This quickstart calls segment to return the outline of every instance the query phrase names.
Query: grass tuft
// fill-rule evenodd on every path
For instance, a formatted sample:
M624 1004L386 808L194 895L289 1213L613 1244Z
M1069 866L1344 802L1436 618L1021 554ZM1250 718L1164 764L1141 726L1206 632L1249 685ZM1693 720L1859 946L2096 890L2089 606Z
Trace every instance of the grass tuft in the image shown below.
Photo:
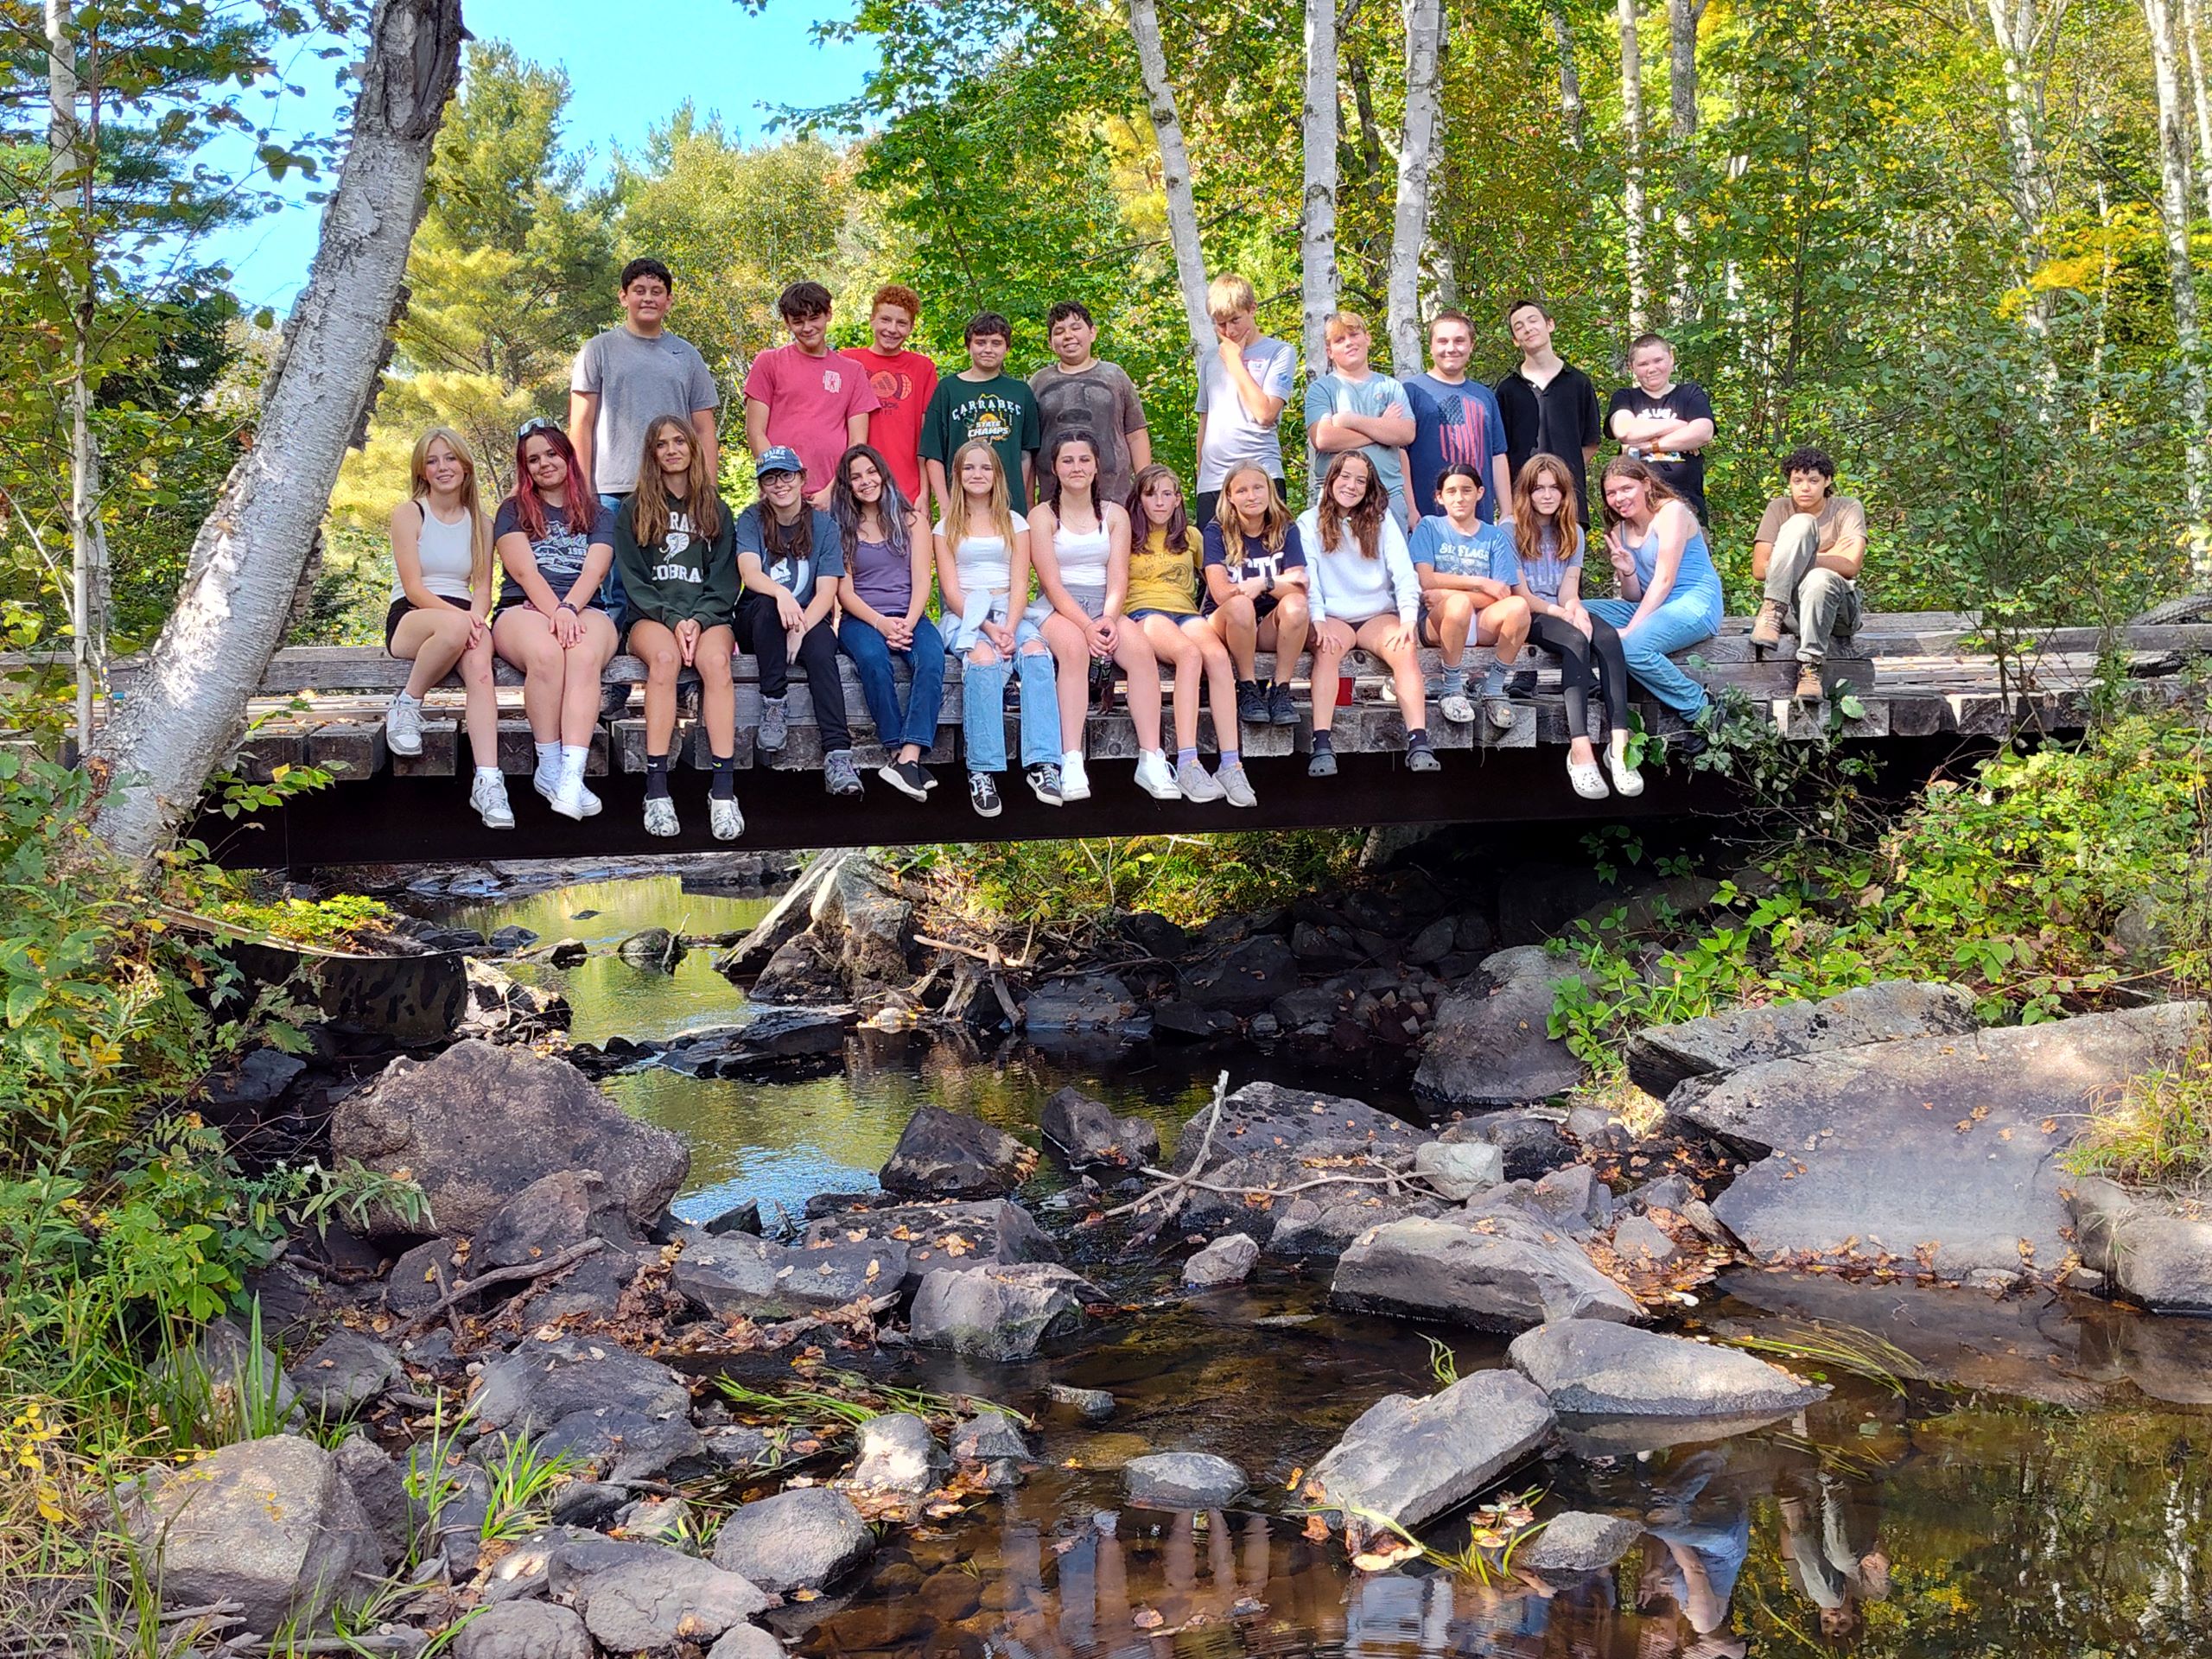
M2127 1185L2200 1196L2212 1182L2212 1046L2200 1041L2173 1068L2151 1071L2127 1081L2094 1109L2063 1161L2075 1175L2103 1175Z

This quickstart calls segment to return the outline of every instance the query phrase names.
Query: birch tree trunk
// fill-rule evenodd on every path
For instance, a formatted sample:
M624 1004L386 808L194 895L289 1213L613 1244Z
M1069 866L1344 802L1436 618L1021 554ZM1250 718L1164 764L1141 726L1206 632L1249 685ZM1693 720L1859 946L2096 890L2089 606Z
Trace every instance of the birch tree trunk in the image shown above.
M76 738L80 754L91 747L96 698L105 667L108 585L105 572L105 543L99 519L99 464L91 423L90 350L96 302L93 276L97 264L92 215L95 175L90 147L76 110L80 92L70 0L46 0L45 20L48 58L49 186L55 205L55 236L64 247L71 327L71 372L67 391L70 474L68 517L72 552L70 606L75 681Z
M1643 143L1642 68L1637 0L1616 0L1620 45L1624 165L1624 215L1630 328L1637 334L1647 329L1649 290L1645 244L1647 210Z
M2208 92L2202 60L2198 16L2198 0L2182 0L2181 14L2189 73L2189 87L2194 115L2196 141L2196 163L2199 187L2205 194L2207 215L2212 216L2212 107L2208 107Z
M2012 204L2020 223L2023 274L2032 272L2043 261L2044 229L2053 208L2053 195L2043 142L2044 100L2036 63L2044 44L2044 29L2056 29L2065 2L2060 0L2048 17L2038 15L2037 0L1982 0L1999 55L2005 93L2004 130L2012 186ZM2050 313L2048 298L2031 297L2024 313L2029 327L2038 334L2048 331Z
M1586 112L1575 61L1573 29L1562 0L1554 0L1549 10L1549 19L1556 47L1558 60L1561 116L1567 124L1570 145L1578 151L1584 148L1586 138Z
M1174 91L1167 72L1155 0L1128 0L1128 16L1146 92L1147 111L1160 159L1170 238L1195 359L1201 359L1216 346L1206 296L1207 277L1192 189L1192 170Z
M1691 254L1695 226L1688 207L1691 185L1690 146L1698 125L1697 35L1707 0L1668 0L1669 30L1670 145L1674 161L1674 277L1669 308L1670 321L1677 325L1692 315Z
M2193 213L2189 120L2181 92L2171 0L2143 0L2143 10L2150 36L2158 116L2162 223L2167 251L2177 349L2182 368L2185 499L2193 529L2203 526L2208 499L2208 397L2190 232Z
M1304 351L1309 374L1326 372L1327 356L1324 327L1327 315L1337 308L1338 283L1336 243L1338 182L1338 92L1337 24L1334 0L1306 0L1305 35L1306 61L1302 136L1304 165L1300 241Z
M92 757L105 785L91 828L112 851L141 863L152 856L195 804L209 774L239 736L246 704L280 641L296 587L346 448L361 429L387 349L435 133L457 80L462 31L461 0L378 0L358 83L351 143L324 217L312 274L290 316L282 352L264 385L253 446L233 469L194 543L184 586L127 703L101 734Z
M1421 372L1423 364L1420 304L1420 273L1427 232L1433 176L1440 157L1441 139L1439 85L1445 25L1443 0L1403 0L1406 46L1406 86L1402 139L1399 146L1395 219L1388 274L1388 322L1395 373L1400 377Z

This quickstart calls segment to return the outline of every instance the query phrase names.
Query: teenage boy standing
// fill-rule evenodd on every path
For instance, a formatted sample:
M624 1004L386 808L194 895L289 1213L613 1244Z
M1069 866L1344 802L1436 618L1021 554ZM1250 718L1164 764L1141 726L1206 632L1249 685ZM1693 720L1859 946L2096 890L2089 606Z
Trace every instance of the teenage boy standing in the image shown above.
M687 416L711 477L718 459L717 423L721 397L713 375L693 344L664 328L672 303L673 278L665 264L652 257L630 260L620 270L618 300L625 321L587 340L573 365L567 435L584 474L610 509L635 488L646 427L663 413ZM601 600L620 630L624 610L619 577L611 569Z
M1096 440L1098 465L1095 499L1123 505L1136 472L1151 463L1149 436L1139 396L1128 375L1116 365L1092 355L1098 328L1086 306L1074 300L1052 303L1047 314L1048 341L1056 360L1038 369L1029 378L1041 416L1041 449L1049 452L1056 435L1064 429L1088 431Z
M868 442L886 457L901 494L910 502L927 505L919 454L920 433L925 412L939 380L936 364L925 354L905 348L918 321L919 298L911 288L893 283L879 288L873 298L870 321L873 346L845 348L842 354L860 365L877 400L878 409L868 419Z
M1474 466L1482 481L1478 512L1483 523L1497 522L1503 502L1504 519L1511 522L1511 498L1503 423L1495 396L1489 387L1465 372L1472 353L1472 327L1469 318L1454 309L1438 313L1429 327L1430 369L1403 382L1415 422L1415 437L1405 454L1410 502L1417 519L1440 515L1435 486L1444 466L1454 462Z
M1373 372L1369 363L1372 339L1363 315L1340 310L1328 318L1324 328L1332 372L1310 378L1305 400L1308 435L1315 451L1329 455L1356 449L1363 452L1389 495L1391 511L1402 531L1410 528L1402 452L1416 435L1416 426L1404 386L1393 378Z
M1700 524L1709 523L1704 486L1705 465L1703 451L1715 438L1715 420L1709 397L1697 383L1674 379L1675 356L1670 344L1660 334L1647 333L1630 345L1630 367L1634 384L1612 393L1607 412L1607 430L1621 442L1624 454L1642 460L1691 507Z
M1495 389L1506 435L1510 476L1516 478L1529 456L1542 451L1560 458L1573 473L1574 504L1579 521L1586 528L1589 519L1586 467L1599 447L1604 432L1593 385L1586 374L1564 361L1552 347L1555 324L1547 309L1535 299L1522 299L1508 308L1507 321L1510 335L1522 354L1522 362L1498 382ZM1520 512L1522 504L1513 503L1509 516Z
M804 470L803 488L810 508L826 508L836 464L849 446L867 441L877 401L868 379L826 342L833 308L830 292L820 283L802 281L788 284L778 299L779 314L791 336L791 344L762 351L754 358L744 387L746 440L756 460L775 448L787 448L799 455Z
M950 457L964 444L974 440L988 442L998 452L1015 512L1027 513L1031 499L1035 453L1041 446L1041 423L1037 401L1027 383L1001 372L1010 340L1010 324L1002 315L985 311L972 317L965 330L969 366L940 381L929 403L923 423L920 451L941 517L952 523L960 505L957 490L947 480Z
M1243 465L1257 465L1273 480L1278 502L1285 499L1285 469L1277 425L1295 384L1298 354L1288 343L1261 334L1255 322L1256 296L1248 279L1230 272L1213 278L1207 289L1208 308L1218 340L1217 351L1201 363L1196 409L1200 417L1195 524L1200 527L1214 523L1223 480Z

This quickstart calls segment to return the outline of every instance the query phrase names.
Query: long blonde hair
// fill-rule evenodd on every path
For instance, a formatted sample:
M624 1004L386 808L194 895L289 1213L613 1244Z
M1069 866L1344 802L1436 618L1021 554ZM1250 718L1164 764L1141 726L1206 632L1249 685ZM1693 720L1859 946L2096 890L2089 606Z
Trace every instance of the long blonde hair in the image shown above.
M640 548L655 546L664 539L670 528L670 498L664 474L656 457L657 442L663 431L672 429L682 434L690 447L690 461L682 498L677 504L689 517L692 532L702 541L712 542L721 531L721 508L715 475L707 461L704 447L689 422L670 414L651 420L644 435L643 453L632 502L632 533Z
M1548 523L1554 533L1556 558L1564 566L1583 553L1584 534L1577 509L1574 475L1562 459L1541 450L1529 456L1513 480L1514 534L1518 558L1523 568L1541 560L1541 535ZM1548 472L1554 477L1562 499L1548 521L1538 518L1530 505L1533 489Z
M1268 487L1268 500L1262 513L1262 542L1271 556L1281 553L1293 520L1275 493L1273 477L1258 465L1249 463L1232 468L1224 479L1217 495L1215 518L1222 529L1224 559L1229 569L1241 576L1245 556L1244 534L1240 513L1231 502L1231 493L1238 480L1248 474L1261 478Z
M427 502L431 492L426 471L429 445L442 440L462 466L464 477L458 499L469 515L471 528L471 564L469 583L472 592L488 589L493 566L493 546L489 522L481 506L476 461L469 446L459 432L447 426L429 428L416 441L410 456L410 499L420 505L427 518Z
M969 496L963 478L964 461L970 453L982 453L991 463L993 482L988 505L988 515L1011 556L1015 535L1008 484L1002 462L995 448L987 442L973 439L961 446L952 457L951 482L958 504L958 520L947 526L955 550L968 534L972 511Z

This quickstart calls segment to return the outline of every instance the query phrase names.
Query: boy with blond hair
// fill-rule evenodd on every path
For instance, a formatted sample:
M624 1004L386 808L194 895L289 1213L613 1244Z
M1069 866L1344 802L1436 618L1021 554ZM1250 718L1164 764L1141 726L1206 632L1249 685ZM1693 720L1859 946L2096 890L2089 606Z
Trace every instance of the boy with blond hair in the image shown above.
M1226 273L1214 278L1208 286L1208 308L1217 334L1217 350L1201 364L1197 405L1200 421L1195 522L1201 525L1213 522L1224 480L1241 466L1257 466L1273 480L1278 499L1283 498L1285 470L1277 425L1294 387L1298 354L1288 343L1262 334L1255 322L1257 299L1249 281L1238 274Z
M1402 531L1410 527L1404 470L1404 449L1416 436L1416 425L1405 387L1394 378L1374 372L1369 363L1372 338L1365 318L1358 313L1341 309L1329 316L1324 327L1331 369L1310 378L1305 402L1309 439L1315 450L1324 455L1360 450L1389 494L1391 512Z

